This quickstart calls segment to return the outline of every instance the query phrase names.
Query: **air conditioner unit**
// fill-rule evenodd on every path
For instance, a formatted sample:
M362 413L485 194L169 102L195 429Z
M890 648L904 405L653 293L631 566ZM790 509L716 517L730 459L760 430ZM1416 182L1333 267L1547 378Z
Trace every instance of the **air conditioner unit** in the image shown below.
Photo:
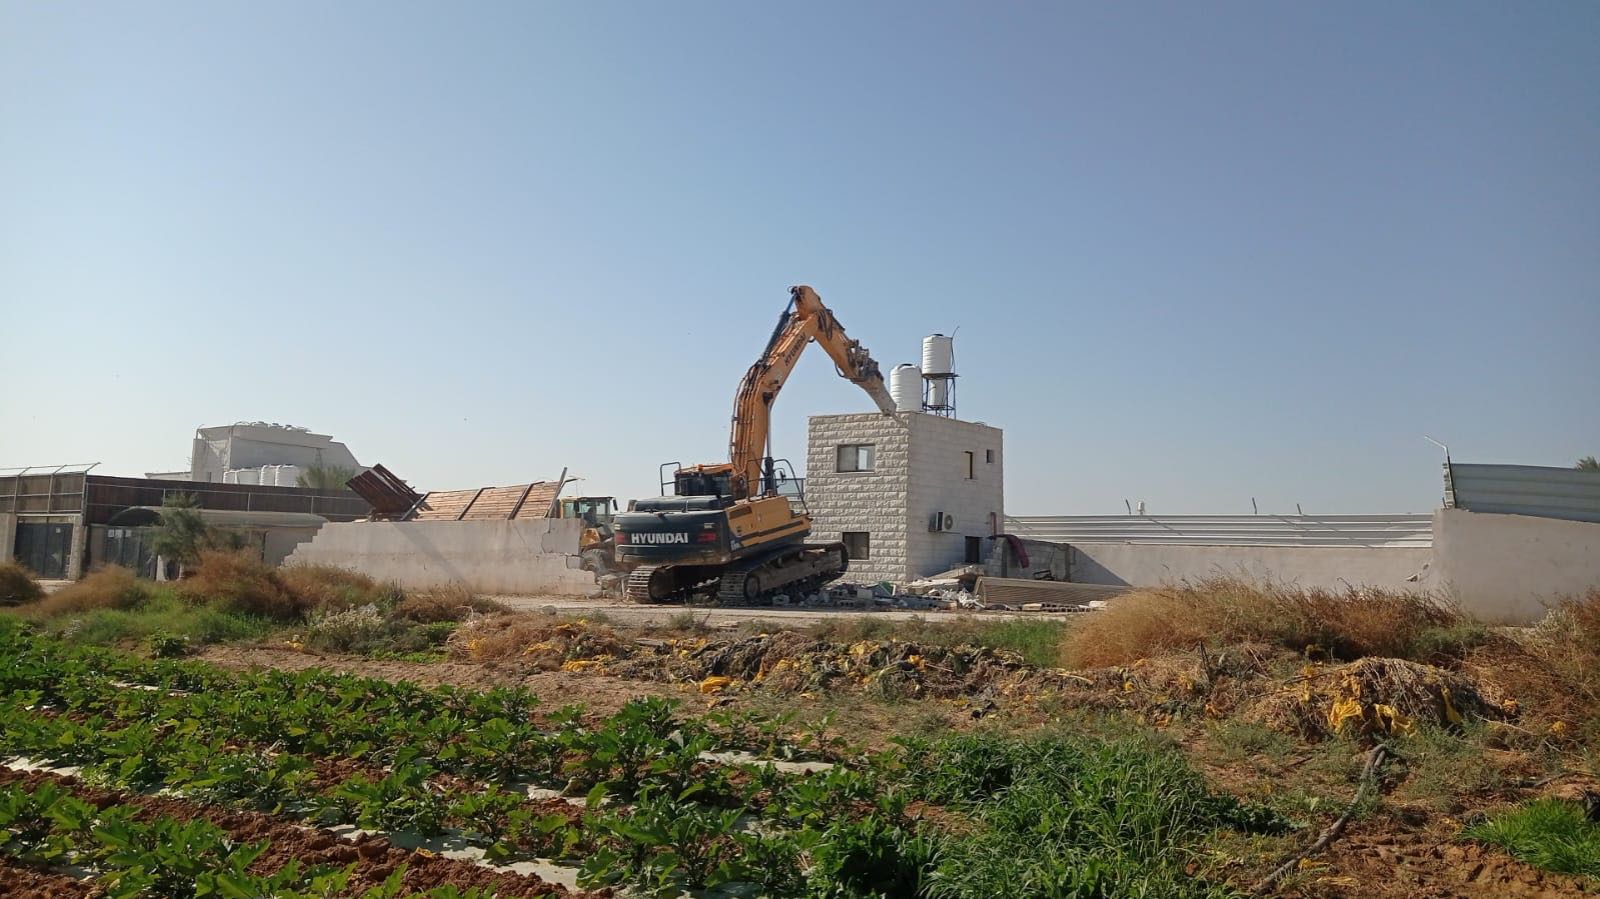
M955 520L952 514L945 512L934 512L930 519L930 531L937 532L948 532L955 530Z

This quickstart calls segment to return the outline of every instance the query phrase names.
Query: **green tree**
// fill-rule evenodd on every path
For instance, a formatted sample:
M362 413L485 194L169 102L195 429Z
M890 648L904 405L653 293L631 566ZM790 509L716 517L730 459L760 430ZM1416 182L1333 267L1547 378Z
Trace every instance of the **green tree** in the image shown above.
M358 469L335 466L322 466L314 465L306 468L296 479L299 487L329 490L346 490L346 482L360 472Z
M210 530L201 517L196 496L192 494L175 494L167 494L163 501L160 522L153 533L151 547L156 554L178 562L181 574L184 568L191 566L197 561L200 551L210 547Z
M201 552L208 550L237 552L246 548L250 543L240 531L210 526L202 518L196 496L192 494L169 494L163 501L160 521L153 534L151 546L154 553L178 563L180 578L198 562Z
M1574 467L1579 470L1594 471L1600 470L1600 461L1595 456L1591 455L1579 459Z

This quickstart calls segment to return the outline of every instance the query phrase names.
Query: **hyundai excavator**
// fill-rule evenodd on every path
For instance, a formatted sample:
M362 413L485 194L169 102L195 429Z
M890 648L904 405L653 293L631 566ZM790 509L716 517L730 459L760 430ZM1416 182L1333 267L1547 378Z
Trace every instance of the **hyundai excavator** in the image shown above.
M812 522L781 489L794 481L791 470L787 477L769 452L771 407L806 347L815 341L829 354L841 376L862 387L886 416L896 410L877 363L859 342L851 339L811 287L796 286L760 359L744 375L736 395L730 441L730 461L676 468L672 481L673 495L632 501L615 519L616 554L628 573L624 592L634 602L651 603L710 593L725 605L750 605L768 601L776 594L808 591L843 575L849 562L843 543L807 544Z

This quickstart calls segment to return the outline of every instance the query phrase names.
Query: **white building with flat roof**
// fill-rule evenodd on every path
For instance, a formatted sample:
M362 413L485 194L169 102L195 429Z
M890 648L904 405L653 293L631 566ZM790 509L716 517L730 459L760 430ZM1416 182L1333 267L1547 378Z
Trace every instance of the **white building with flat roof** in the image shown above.
M224 482L226 471L242 469L259 469L264 466L329 467L360 469L361 465L346 446L327 435L314 433L305 428L264 422L241 422L234 425L198 428L195 434L191 459L190 481Z

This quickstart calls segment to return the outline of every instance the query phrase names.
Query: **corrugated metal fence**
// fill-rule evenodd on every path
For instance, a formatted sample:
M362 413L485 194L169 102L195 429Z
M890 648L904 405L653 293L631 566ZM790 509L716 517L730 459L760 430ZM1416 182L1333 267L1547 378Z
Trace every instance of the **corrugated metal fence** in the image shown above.
M1447 463L1445 469L1447 506L1475 512L1513 514L1600 523L1600 472L1570 468L1515 465Z
M1316 515L1298 516L1264 515L1207 516L1006 516L1009 531L1021 537L1059 543L1076 544L1113 543L1266 546L1362 547L1404 547L1427 548L1432 546L1432 514L1394 514L1390 515Z

